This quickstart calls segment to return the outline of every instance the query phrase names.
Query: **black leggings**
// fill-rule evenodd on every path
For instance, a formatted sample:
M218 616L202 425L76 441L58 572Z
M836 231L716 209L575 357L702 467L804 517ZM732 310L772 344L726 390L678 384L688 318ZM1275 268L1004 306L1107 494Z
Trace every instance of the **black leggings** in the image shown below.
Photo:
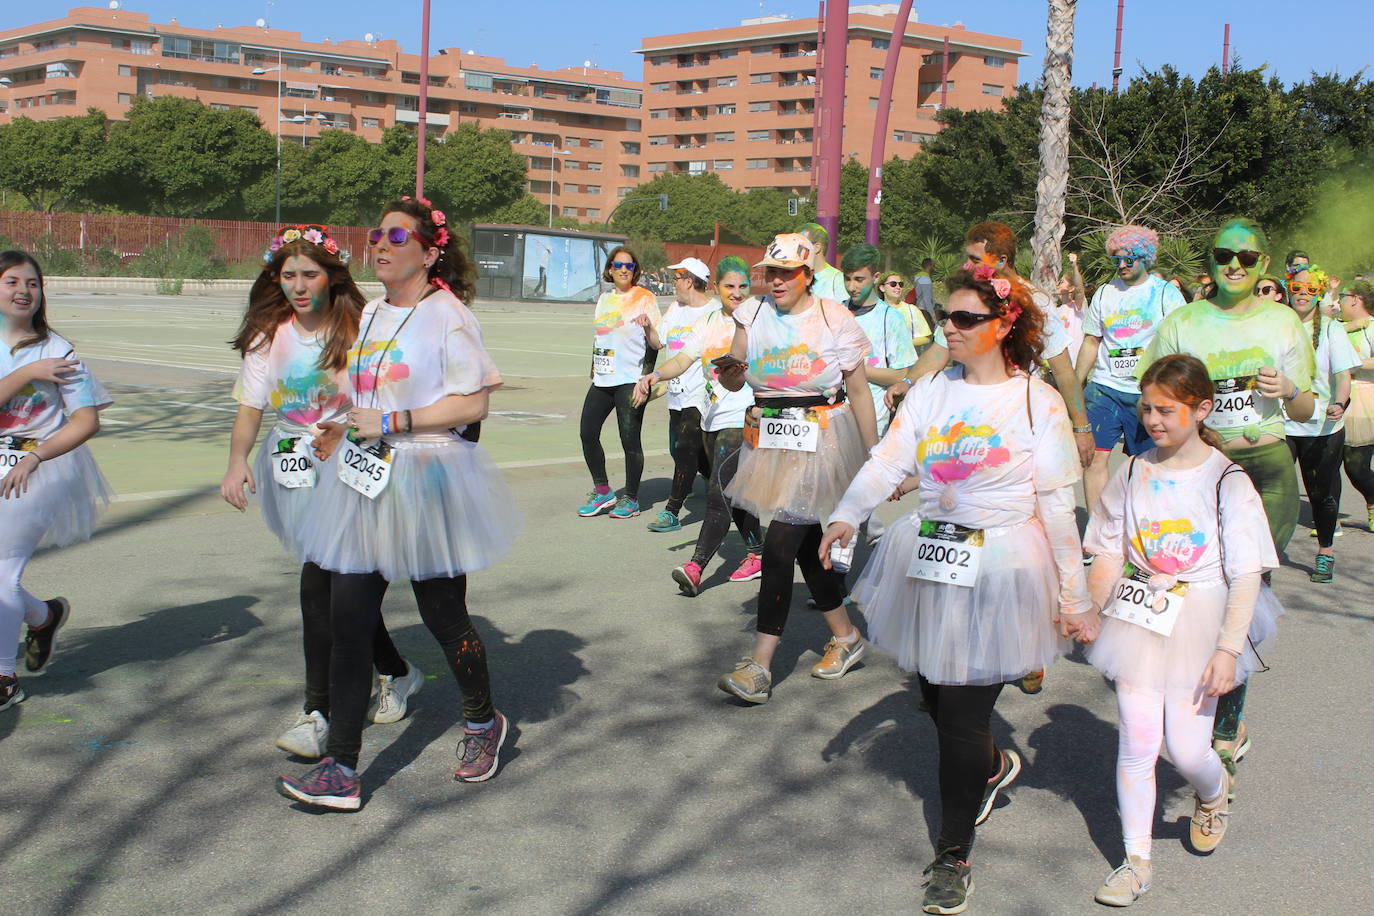
M728 531L732 518L750 552L759 552L761 542L760 524L757 518L742 508L731 508L722 491L733 479L737 470L743 434L743 428L730 428L706 433L704 437L711 464L711 474L705 516L700 529L692 561L704 569L719 549Z
M612 411L616 412L620 440L625 459L626 475L624 495L636 500L644 464L641 431L646 405L632 407L631 400L634 384L626 384L612 387L589 386L583 405L580 423L580 435L585 461L596 486L608 486L605 453L600 440L602 427Z
M695 475L699 472L709 485L711 470L711 460L704 443L700 411L693 406L679 410L670 410L670 448L674 461L674 469L669 498L665 506L666 510L675 514L679 512L690 492Z
M347 574L331 573L331 600L333 643L330 671L330 685L334 708L328 740L328 755L349 768L357 768L363 725L371 690L372 636L380 619L381 604L389 583L379 573ZM466 605L466 576L415 581L410 582L422 619L439 645L463 695L465 718L470 722L486 722L494 716L484 644L469 617Z
M1288 436L1286 441L1294 458L1298 463L1310 506L1320 548L1330 548L1333 544L1334 535L1339 518L1340 476L1345 434L1343 429L1325 436Z
M789 613L793 589L793 563L799 566L819 610L825 612L842 606L846 588L843 574L823 567L818 553L823 531L819 523L797 524L775 521L770 524L764 537L762 557L762 572L758 605L757 632L781 637Z
M300 578L300 601L302 614L306 685L304 712L319 711L328 719L330 713L330 686L329 677L332 640L330 622L330 573L307 561L302 567ZM380 674L395 677L404 676L408 670L407 664L392 641L379 612L373 640L373 665Z
M1346 444L1343 450L1343 460L1346 476L1364 498L1367 506L1374 505L1374 469L1371 469L1371 459L1374 459L1374 444L1362 446L1353 446Z
M941 825L936 845L937 851L954 850L958 858L968 860L974 840L975 823L988 781L995 773L1000 763L990 727L991 714L1004 685L935 685L918 675L920 691L937 729L939 749L939 784L941 800Z

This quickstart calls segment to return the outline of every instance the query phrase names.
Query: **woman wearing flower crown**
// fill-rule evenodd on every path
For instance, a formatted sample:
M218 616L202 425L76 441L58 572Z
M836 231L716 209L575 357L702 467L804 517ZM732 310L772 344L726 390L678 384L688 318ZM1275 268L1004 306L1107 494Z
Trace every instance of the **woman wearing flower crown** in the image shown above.
M250 493L257 495L266 525L293 554L301 555L301 528L306 510L315 495L318 469L309 447L322 430L319 424L340 419L348 407L343 374L348 349L356 337L363 298L347 267L346 257L323 225L282 226L264 256L265 265L250 291L248 307L232 346L243 355L243 365L233 393L240 405L231 434L228 468L221 483L221 497L243 512ZM329 681L330 633L329 573L308 561L301 568L300 588L306 685L303 711L277 740L277 747L302 757L320 758L327 740L330 709ZM375 634L374 662L380 674L378 700L371 713L374 722L395 722L405 716L407 700L423 684L423 674L399 655L383 624ZM248 456L258 438L265 409L274 408L277 419L251 467Z
M955 366L919 380L831 515L819 552L825 559L833 543L850 544L859 524L883 501L915 488L920 505L890 528L856 585L852 596L865 612L872 644L893 654L902 669L917 672L922 698L938 730L942 821L922 907L929 913L961 913L972 888L968 865L976 825L988 817L998 793L1020 773L1020 756L995 745L989 725L993 707L1005 683L1048 666L1069 647L1055 626L1059 617L1089 612L1074 505L1080 464L1065 403L1056 390L1025 372L1040 355L1045 317L1033 302L1029 288L1012 274L970 263L950 280L947 310L939 315Z
M319 493L308 509L302 538L305 557L331 573L332 654L330 666L331 726L324 759L303 777L278 778L277 790L290 799L325 807L350 810L362 806L357 768L373 658L373 636L379 624L383 597L390 582L409 581L424 622L438 643L463 695L466 724L454 778L472 783L495 776L508 722L493 706L484 645L469 616L466 603L467 575L497 562L508 550L520 525L512 496L485 450L463 432L487 415L489 394L503 382L484 346L478 322L465 303L474 300L474 270L446 225L446 215L423 200L403 198L386 207L380 226L369 233L374 269L387 294L363 307L358 339L347 353L346 389L353 406L347 411L347 430L335 423L315 446L316 456L329 462L320 475Z

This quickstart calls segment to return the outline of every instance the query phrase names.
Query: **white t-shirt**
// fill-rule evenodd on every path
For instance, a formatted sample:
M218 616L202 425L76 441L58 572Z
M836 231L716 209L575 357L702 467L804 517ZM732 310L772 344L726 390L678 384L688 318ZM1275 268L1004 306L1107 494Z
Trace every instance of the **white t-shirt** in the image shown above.
M1316 352L1316 370L1313 377L1313 390L1315 404L1312 416L1308 421L1298 422L1287 417L1285 408L1285 436L1315 437L1330 435L1344 428L1344 418L1332 420L1326 414L1335 386L1335 375L1340 372L1359 368L1362 363L1341 323L1325 316L1317 309L1314 314L1322 324ZM1310 329L1310 324L1304 321L1304 328Z
M278 325L270 342L246 354L231 396L241 404L264 411L270 407L276 411L280 423L299 431L325 421L335 420L346 412L349 405L344 371L332 372L318 367L324 343L321 337L305 334L293 318Z
M1262 502L1248 475L1242 471L1228 473L1220 483L1222 528L1218 534L1217 483L1232 461L1216 449L1204 463L1188 470L1171 470L1156 463L1157 452L1151 449L1133 461L1122 463L1104 490L1097 508L1092 514L1083 540L1087 553L1121 557L1148 574L1168 574L1186 582L1222 579L1220 537L1223 541L1228 578L1279 567Z
M754 403L752 389L747 385L734 393L717 381L718 371L710 362L730 352L737 326L732 316L727 316L722 308L717 308L700 321L695 330L684 338L681 352L692 358L703 375L703 385L706 407L703 413L702 429L709 432L732 428L742 428L745 424L745 412ZM758 299L749 298L740 304L739 309L757 307Z
M1070 349L1070 339L1062 322L1056 319L1054 303L1045 292L1032 288L1032 300L1044 316L1043 329L1044 342L1041 357L1044 362ZM949 348L942 323L935 329L934 342L942 347Z
M484 346L480 328L474 315L457 297L445 290L427 296L415 308L399 308L379 299L369 302L362 311L359 336L349 354L346 389L356 406L391 411L428 407L448 395L466 395L500 387L503 379ZM389 439L407 439L393 434Z
M33 381L0 407L0 436L13 436L42 440L50 437L65 425L70 412L85 407L106 408L113 402L111 396L84 364L80 362L61 384L48 381ZM50 331L47 340L11 353L8 347L0 346L0 376L8 375L20 367L41 360L53 358L75 358L72 345L60 335Z
M810 291L813 297L827 299L836 302L843 302L850 296L845 286L843 272L834 266L828 264L816 273Z
M1119 276L1097 289L1083 317L1083 333L1100 339L1096 360L1089 375L1091 382L1129 394L1140 394L1139 383L1134 374L1134 365L1143 355L1164 317L1187 303L1175 286L1150 273L1145 281L1135 286L1128 286ZM1114 373L1112 366L1114 357L1118 367Z
M1082 473L1067 411L1061 395L1045 382L1019 374L998 385L972 385L964 381L962 365L920 379L904 399L884 438L871 450L870 460L856 477L831 519L857 524L861 507L880 504L906 476L918 476L919 517L977 528L1017 525L1029 521L1037 509L1037 492L1049 492L1076 482ZM953 509L941 506L942 495L955 501Z
M659 330L666 351L664 355L670 359L682 351L686 339L705 316L720 309L720 302L714 299L699 307L689 307L674 301L663 314ZM704 379L699 362L694 361L688 371L667 383L667 400L670 411L692 407L703 410L705 405Z
M833 397L843 386L843 373L858 366L871 353L871 344L849 310L838 302L813 297L809 306L801 314L780 314L769 297L741 305L734 313L735 320L746 330L748 338L746 381L758 397Z
M879 301L869 309L851 312L873 346L872 351L866 361L866 366L906 370L916 362L917 355L911 340L910 329L906 320L898 310ZM877 428L880 433L885 429L891 413L884 403L885 387L870 382L869 386L874 402Z
M622 295L616 289L602 294L596 305L593 344L593 384L598 387L610 387L637 382L643 373L643 364L647 348L646 330L633 322L641 314L648 315L651 326L657 330L662 322L656 298L646 289L637 286Z

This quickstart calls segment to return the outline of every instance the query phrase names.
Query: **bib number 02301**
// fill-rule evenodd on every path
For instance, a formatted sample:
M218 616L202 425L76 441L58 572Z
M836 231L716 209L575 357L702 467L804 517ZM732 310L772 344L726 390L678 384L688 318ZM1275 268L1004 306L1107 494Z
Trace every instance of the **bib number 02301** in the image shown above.
M393 450L384 440L378 440L375 445L367 446L345 439L337 461L337 475L341 482L370 499L374 499L388 486Z
M317 480L317 471L309 449L314 439L308 436L281 438L272 456L272 471L275 482L282 487L290 489L314 487Z
M984 544L984 532L980 529L972 529L949 522L926 520L921 522L912 559L907 572L908 577L966 587L974 586L979 572Z

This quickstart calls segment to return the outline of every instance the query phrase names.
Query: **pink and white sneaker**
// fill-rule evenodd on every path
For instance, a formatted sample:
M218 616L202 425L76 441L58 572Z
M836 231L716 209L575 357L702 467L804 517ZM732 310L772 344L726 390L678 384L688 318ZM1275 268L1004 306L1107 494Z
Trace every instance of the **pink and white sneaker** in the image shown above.
M672 572L672 577L679 586L681 593L688 597L694 597L699 593L702 576L702 569L699 564L690 561L675 568Z
M761 578L762 565L760 555L750 552L739 567L728 578L733 582L742 582L755 580Z

